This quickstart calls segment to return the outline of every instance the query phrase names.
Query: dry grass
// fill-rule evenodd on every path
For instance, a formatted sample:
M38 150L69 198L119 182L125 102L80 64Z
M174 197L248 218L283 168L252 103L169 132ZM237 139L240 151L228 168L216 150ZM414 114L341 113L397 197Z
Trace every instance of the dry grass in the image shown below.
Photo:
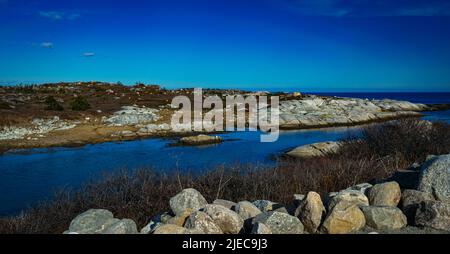
M111 211L119 218L130 218L136 221L140 229L155 215L168 210L169 199L183 188L192 187L200 191L210 203L217 198L221 198L235 201L246 200L267 199L283 203L287 205L291 202L293 193L303 193L313 190L323 194L345 188L354 184L384 179L390 176L398 169L404 168L415 162L422 162L426 155L450 153L450 125L443 123L436 123L432 125L426 125L416 120L402 120L397 122L365 128L362 140L347 140L338 154L305 160L288 160L279 162L276 167L262 168L249 165L243 165L230 168L222 168L196 175L190 174L168 175L149 170L139 170L132 173L124 171L111 175L107 175L100 181L88 183L77 191L61 191L52 202L46 203L27 211L20 216L0 219L0 233L60 233L67 229L72 219L81 212L91 208L103 208Z

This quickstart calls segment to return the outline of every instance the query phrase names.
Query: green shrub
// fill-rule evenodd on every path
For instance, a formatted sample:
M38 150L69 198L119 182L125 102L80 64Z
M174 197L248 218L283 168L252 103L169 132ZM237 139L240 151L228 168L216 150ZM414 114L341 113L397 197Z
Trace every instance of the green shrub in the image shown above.
M71 109L77 111L84 111L90 108L90 104L88 103L87 99L81 96L77 96L71 103Z
M56 99L52 96L48 96L45 101L46 105L47 103L47 108L45 109L49 110L62 111L64 110L63 106L56 101Z

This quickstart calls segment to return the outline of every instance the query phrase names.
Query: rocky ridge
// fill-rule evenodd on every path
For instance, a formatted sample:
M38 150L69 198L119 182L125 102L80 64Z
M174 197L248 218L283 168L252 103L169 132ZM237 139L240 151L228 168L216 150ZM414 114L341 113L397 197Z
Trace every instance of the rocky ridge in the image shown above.
M429 109L428 105L421 104L417 104L405 101L399 101L387 99L379 100L360 99L356 98L320 97L312 95L311 96L296 100L289 100L280 102L279 114L280 128L300 128L344 125L351 125L387 119L391 119L405 117L420 116L419 112Z

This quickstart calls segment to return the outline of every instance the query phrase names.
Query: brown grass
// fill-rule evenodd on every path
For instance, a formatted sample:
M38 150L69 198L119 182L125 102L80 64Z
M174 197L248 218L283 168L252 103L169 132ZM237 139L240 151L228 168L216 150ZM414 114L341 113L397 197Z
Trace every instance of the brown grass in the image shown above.
M143 169L131 173L124 171L103 177L100 181L87 183L80 190L74 191L65 190L58 193L52 202L44 203L16 217L0 219L0 233L60 233L67 229L72 219L77 215L90 208L102 208L110 210L119 218L130 218L136 221L140 229L156 214L169 210L169 199L183 188L192 187L200 191L210 203L217 198L221 198L235 201L246 200L267 199L289 205L294 193L303 193L313 190L322 194L339 190L358 183L375 181L389 177L398 169L404 168L415 162L422 162L426 155L450 153L450 125L443 123L427 125L417 120L402 120L394 122L365 128L362 139L348 139L339 153L325 157L302 160L290 160L280 161L276 167L263 168L249 165L244 165L228 168L220 168L200 174L173 174L169 175Z

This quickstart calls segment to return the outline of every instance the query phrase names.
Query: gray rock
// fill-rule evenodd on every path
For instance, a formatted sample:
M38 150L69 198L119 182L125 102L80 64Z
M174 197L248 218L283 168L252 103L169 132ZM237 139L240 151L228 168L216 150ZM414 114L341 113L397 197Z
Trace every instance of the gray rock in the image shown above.
M290 156L297 158L308 158L322 156L332 153L334 153L339 149L340 145L341 144L337 142L333 142L329 141L331 142L323 142L311 144L300 146L286 153Z
M304 96L300 99L281 101L279 106L280 116L279 122L280 128L311 127L337 125L350 125L369 121L408 116L415 116L420 115L418 112L429 108L423 104L416 104L404 101L384 100L368 100L353 98L320 98L313 96Z
M325 208L322 202L319 194L315 192L309 192L306 197L301 203L299 207L295 210L295 216L298 217L304 226L306 231L310 233L316 233L322 221L322 217L325 213Z
M450 202L450 154L446 154L448 155L434 156L427 158L426 162L422 165L419 180L419 185L418 190L428 193L432 194L436 200L446 202Z
M206 199L201 195L201 193L194 189L190 188L183 190L175 196L170 199L169 204L170 202L170 207L173 212L175 215L179 215L183 213L186 209L190 209L193 211L191 212L196 211L204 207L207 203Z
M264 224L262 223L256 222L253 226L251 232L251 234L272 234L272 233L271 229Z
M213 201L213 204L221 205L231 210L233 209L236 204L237 203L228 200L218 199L217 199Z
M188 145L202 145L209 144L220 143L222 140L223 139L218 136L213 136L201 134L200 135L194 136L184 137L180 139L180 143Z
M119 221L118 221L107 227L103 233L104 234L136 234L138 233L136 224L133 220L129 219L123 219Z
M273 234L303 234L304 229L303 225L297 217L284 213L277 212L271 211L273 212L268 212L262 213L257 216L253 218L253 224L260 223L264 224L270 229Z
M121 126L130 125L143 124L155 121L159 119L158 112L160 111L156 109L146 108L141 108L133 106L123 106L121 110L114 113L112 116L104 118L103 122L111 126Z
M387 182L385 183L377 184L368 190L368 196L370 205L375 206L392 206L396 207L401 199L401 192L399 184L396 182Z
M343 234L355 232L362 229L366 224L365 217L359 206L351 202L346 202L344 201L338 205L332 208L332 209L328 214L322 225L322 230L327 233L332 234ZM343 203L347 203L346 205Z
M419 209L417 209L415 220L417 226L429 227L434 229L441 230L450 231L450 203L446 203L438 201L427 200L422 203Z
M417 210L420 206L422 202L429 200L433 200L433 196L429 193L419 191L415 190L404 190L402 193L401 202L400 204L403 212L406 216L408 220L408 224L413 225L415 225L415 217Z
M368 198L362 193L358 190L343 190L333 195L328 195L332 197L330 197L328 203L328 211L329 211L333 210L336 206L339 209L349 206L349 204L353 205L362 206L368 206L369 204Z
M223 232L220 227L216 225L212 218L207 214L203 212L199 211L192 213L186 221L185 226L185 228L198 230L206 234L222 234Z
M67 233L88 234L134 234L138 233L137 228L135 222L129 219L123 219L121 220L113 217L113 215L110 211L102 209L91 209L79 215L72 220Z
M237 234L243 230L244 220L236 213L220 205L207 204L203 210L207 214L211 217L215 224L220 227L224 234Z
M234 207L234 211L238 214L245 220L252 218L256 216L261 213L262 213L256 206L251 203L247 201L240 201L242 202L238 202L236 206Z
M90 209L74 218L71 222L69 228L69 232L75 232L81 234L96 234L103 233L107 228L115 223L120 221L119 219L115 219L110 211L102 209Z
M403 228L407 225L407 219L406 217L399 208L390 206L365 206L360 208L364 214L367 225L375 229L380 230L395 230Z

